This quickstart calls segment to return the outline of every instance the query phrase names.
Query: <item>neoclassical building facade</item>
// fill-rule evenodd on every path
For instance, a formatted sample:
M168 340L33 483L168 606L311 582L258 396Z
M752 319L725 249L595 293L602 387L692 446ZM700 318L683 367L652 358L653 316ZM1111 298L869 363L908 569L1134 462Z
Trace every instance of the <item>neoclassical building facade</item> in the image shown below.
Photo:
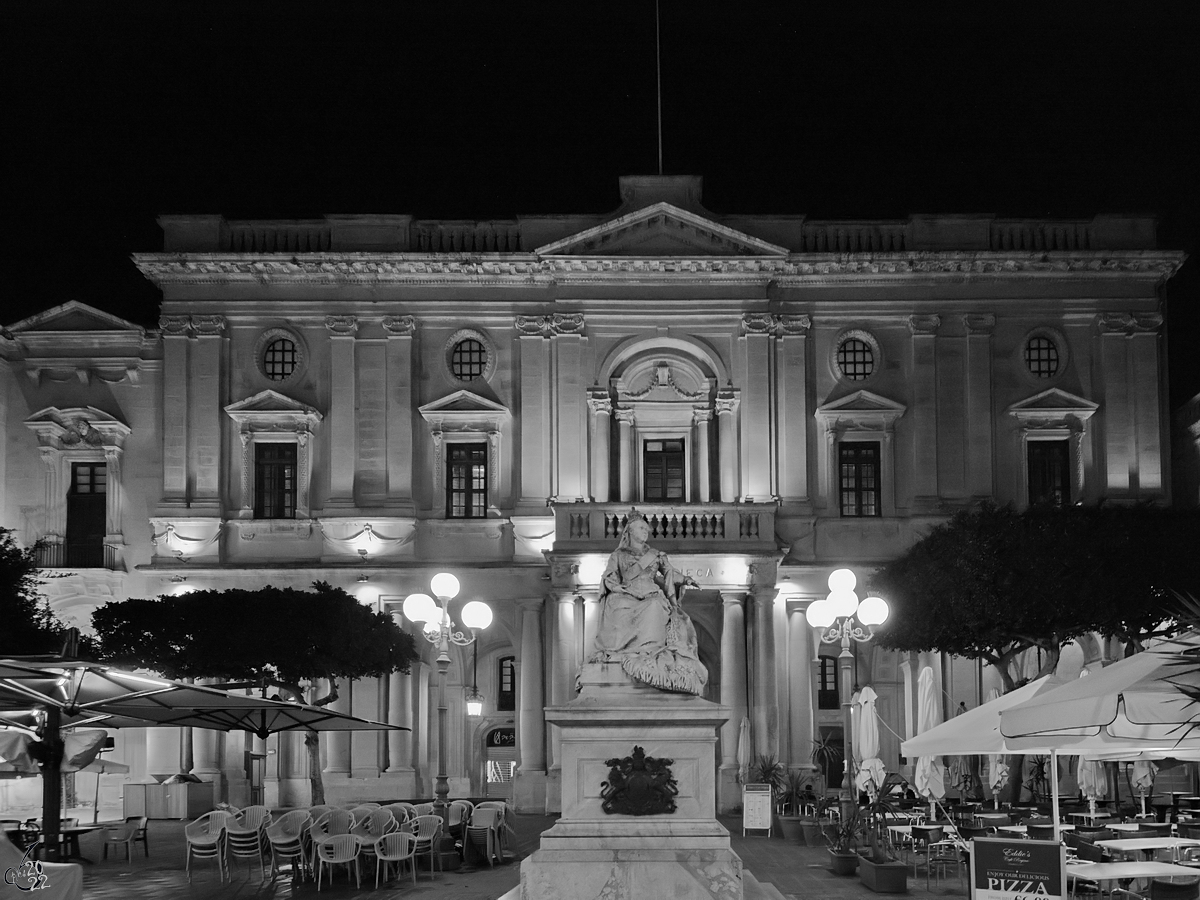
M164 293L158 330L146 330L76 301L9 325L1 337L3 518L57 576L44 586L59 614L86 626L90 611L107 600L211 588L334 583L402 622L400 603L444 570L463 584L456 602L487 600L496 621L451 664L448 748L452 795L510 795L521 810L558 809L559 747L543 708L568 702L595 633L600 572L631 507L649 517L653 543L699 583L687 600L710 679L707 696L732 710L718 743L720 807L736 807L738 725L748 719L752 750L807 769L814 738L841 729L833 649L820 644L802 614L834 568L849 566L862 578L953 512L986 497L1004 503L1170 502L1170 442L1159 291L1183 256L1156 248L1153 220L1116 216L1067 221L1015 221L980 215L917 216L897 221L811 221L800 215L717 215L702 207L699 177L623 177L620 207L609 214L528 216L499 221L431 221L400 215L336 216L304 221L229 221L219 216L163 216L164 250L135 254L135 265ZM433 656L409 673L343 686L339 708L413 730L322 737L326 787L332 800L431 796L438 753ZM297 735L271 739L154 729L119 737L137 776L191 769L231 802L306 803L308 763ZM881 756L900 769L899 740L912 733L918 669L934 666L949 709L987 694L987 676L965 662L881 652L867 644L857 648L856 681L874 686L885 722ZM467 717L462 699L474 683L486 698L483 716Z

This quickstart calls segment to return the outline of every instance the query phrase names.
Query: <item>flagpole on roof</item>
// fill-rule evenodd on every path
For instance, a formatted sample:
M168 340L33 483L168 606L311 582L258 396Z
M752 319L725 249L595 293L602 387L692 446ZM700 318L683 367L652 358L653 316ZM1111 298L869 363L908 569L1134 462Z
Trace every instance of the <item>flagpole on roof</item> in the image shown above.
M661 62L660 20L659 15L659 0L655 0L656 28L656 67L657 101L658 149L658 175L663 175L662 123Z

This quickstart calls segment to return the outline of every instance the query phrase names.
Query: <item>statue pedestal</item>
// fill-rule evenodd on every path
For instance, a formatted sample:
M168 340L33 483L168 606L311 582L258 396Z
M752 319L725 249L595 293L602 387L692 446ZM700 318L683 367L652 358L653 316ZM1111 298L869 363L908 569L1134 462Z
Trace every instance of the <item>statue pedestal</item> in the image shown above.
M743 899L742 860L731 850L728 831L715 819L716 747L718 727L729 718L729 709L692 695L667 693L633 682L616 663L585 664L580 674L580 696L563 706L546 708L546 721L561 728L562 818L542 835L540 849L522 862L520 900L586 900L602 896ZM611 772L604 760L632 756L635 745L642 747L647 757L673 759L670 769L678 787L675 813L639 816L607 814L602 810L602 786Z

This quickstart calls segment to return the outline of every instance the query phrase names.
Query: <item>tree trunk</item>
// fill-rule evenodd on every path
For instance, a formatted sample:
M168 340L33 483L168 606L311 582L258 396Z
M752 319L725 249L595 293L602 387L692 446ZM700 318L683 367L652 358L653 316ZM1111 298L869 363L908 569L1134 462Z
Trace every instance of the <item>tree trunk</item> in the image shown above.
M325 805L324 789L320 759L319 744L319 735L313 731L305 731L305 744L308 752L309 766L309 776L311 795L310 806Z

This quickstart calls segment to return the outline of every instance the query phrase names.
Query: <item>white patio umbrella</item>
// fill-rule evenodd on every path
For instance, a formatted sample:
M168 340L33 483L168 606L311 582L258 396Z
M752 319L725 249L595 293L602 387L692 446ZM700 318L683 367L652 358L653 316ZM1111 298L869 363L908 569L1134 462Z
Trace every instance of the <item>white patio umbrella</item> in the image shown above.
M1159 767L1150 760L1139 759L1132 763L1131 782L1132 787L1139 795L1141 811L1142 816L1146 815L1145 801L1146 795L1152 792L1155 777Z
M78 771L95 773L95 787L93 809L93 823L98 822L98 799L101 776L107 774L125 774L130 771L130 767L122 762L114 759L108 759L100 756Z
M1000 753L988 754L988 784L993 796L995 809L999 809L999 793L1008 781L1009 771L1005 755ZM991 688L987 700L987 704L994 704L1002 696L998 688Z
M855 738L855 744L861 754L861 761L856 780L856 787L861 791L866 791L873 800L882 786L886 775L882 760L878 758L879 748L879 734L875 703L877 696L870 686L861 689L859 698L860 702L859 718Z
M748 771L751 753L750 720L743 715L739 728L736 752L736 759L738 767L738 778L741 783L745 783L748 777Z
M914 786L918 794L930 802L931 820L934 816L936 801L945 795L944 776L940 759L931 754L918 756L914 774ZM920 672L918 682L918 735L932 730L941 720L939 699L931 667L925 667Z
M1093 814L1096 809L1096 801L1103 798L1107 791L1107 782L1103 762L1080 757L1077 773L1077 780L1080 790L1089 802L1089 809Z

